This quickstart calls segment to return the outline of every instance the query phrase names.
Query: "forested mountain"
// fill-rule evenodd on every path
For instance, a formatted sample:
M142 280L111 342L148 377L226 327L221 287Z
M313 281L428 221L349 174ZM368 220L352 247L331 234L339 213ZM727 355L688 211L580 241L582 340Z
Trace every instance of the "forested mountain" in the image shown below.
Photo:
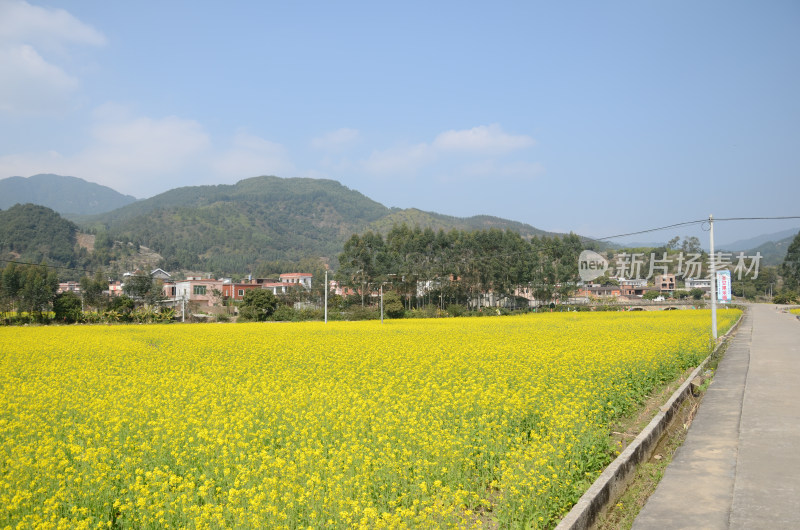
M369 229L386 235L394 226L400 226L404 224L410 227L429 228L435 231L442 230L447 232L453 230L486 230L494 228L502 230L511 230L526 238L541 236L553 236L558 234L541 230L527 224L486 215L479 215L466 218L459 218L411 208L400 210L394 210L388 215L370 224Z
M78 227L73 223L63 218L56 212L46 207L32 204L18 204L6 210L0 210L0 258L36 263L46 260L53 264L69 266L77 265L75 246Z
M298 261L308 257L322 258L333 265L347 238L366 229L387 233L395 226L403 223L439 230L511 229L526 237L545 233L529 225L486 216L462 219L414 210L391 209L332 180L263 176L244 180L232 185L199 186L174 189L159 195L83 221L81 225L94 233L107 233L112 240L128 241L149 247L163 256L167 270L190 269L232 274L251 272L265 262Z
M93 183L74 177L49 174L40 174L25 178L16 176L0 180L0 209L6 209L16 204L24 204L29 203L45 206L62 214L87 215L102 213L116 209L136 201L134 197L122 194L108 187Z
M783 261L787 253L787 250L793 241L797 233L796 231L794 235L775 241L768 241L756 247L746 251L746 255L755 255L757 251L762 255L762 265L780 265Z
M105 232L95 236L81 233L77 225L49 208L32 204L17 204L6 210L0 210L0 269L12 262L37 265L44 263L56 270L61 281L80 279L88 271L104 271L112 276L118 276L126 271L141 267L154 267L162 261L160 256L134 244L120 244L111 240Z

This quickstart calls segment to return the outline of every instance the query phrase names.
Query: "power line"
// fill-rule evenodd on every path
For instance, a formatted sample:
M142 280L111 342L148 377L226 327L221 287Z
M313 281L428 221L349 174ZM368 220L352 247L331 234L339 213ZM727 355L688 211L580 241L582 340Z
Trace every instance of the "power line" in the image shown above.
M69 270L90 273L102 272L98 271L73 267L61 266L38 263L27 262L16 260L12 260L0 258L0 262L11 263L20 265L24 265L42 267L57 269Z
M579 236L583 239L597 241L602 241L647 233L669 229L681 226L708 223L708 218L698 220L688 221L634 232L598 238L594 238ZM800 216L772 216L768 217L741 217L719 218L714 218L714 222L727 221L760 220L777 220L800 219Z
M683 226L696 224L700 224L707 221L707 219L697 220L684 222L640 231L623 234L614 235L600 238L584 238L598 241L602 241L635 235L653 232Z

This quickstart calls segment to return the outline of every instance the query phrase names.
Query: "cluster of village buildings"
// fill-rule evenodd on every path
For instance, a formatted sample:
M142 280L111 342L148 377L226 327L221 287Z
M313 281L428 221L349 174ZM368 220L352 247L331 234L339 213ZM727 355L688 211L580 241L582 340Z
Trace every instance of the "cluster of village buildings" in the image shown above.
M313 275L309 273L281 273L278 278L249 278L238 283L229 278L216 279L191 276L181 280L173 280L170 274L162 269L158 268L150 272L151 277L161 282L163 299L163 305L176 307L189 303L195 308L202 310L223 305L227 302L241 301L247 291L255 289L266 289L277 295L286 294L293 288L311 289ZM125 280L136 273L125 273L122 280L110 280L106 294L113 297L123 294ZM72 291L79 294L81 289L78 282L70 281L59 284L58 292ZM346 294L336 282L330 282L332 291L338 294Z
M678 287L675 274L663 274L654 276L653 285L648 285L647 279L618 279L619 285L596 285L589 282L580 288L576 294L577 299L606 299L610 298L622 301L634 301L642 298L645 293L655 291L666 299L672 297ZM698 288L709 294L711 288L711 278L686 278L682 290L688 291Z
M213 308L227 305L231 302L241 301L248 290L265 289L276 295L286 295L291 289L311 290L313 274L309 273L285 273L276 278L250 278L237 282L227 278L215 279L192 276L179 280L173 280L170 274L158 267L150 273L151 277L161 281L164 305L178 308L190 304L196 311L213 312ZM619 285L600 285L589 282L580 286L569 302L574 303L586 303L594 299L612 299L622 302L640 300L646 292L655 291L665 298L670 298L678 288L675 274L656 275L652 286L646 279L618 279ZM508 297L496 296L490 291L474 302L483 307L505 305ZM711 282L710 278L687 278L682 289L689 290L697 288L710 293ZM125 280L134 273L125 273L122 280L110 280L106 293L112 297L122 294ZM330 292L342 296L352 295L354 291L331 280L329 284ZM514 294L518 298L526 298L531 306L537 305L530 288L518 288ZM76 282L59 283L59 292L70 291L80 293L80 284ZM422 282L418 287L418 297L437 286L430 282Z

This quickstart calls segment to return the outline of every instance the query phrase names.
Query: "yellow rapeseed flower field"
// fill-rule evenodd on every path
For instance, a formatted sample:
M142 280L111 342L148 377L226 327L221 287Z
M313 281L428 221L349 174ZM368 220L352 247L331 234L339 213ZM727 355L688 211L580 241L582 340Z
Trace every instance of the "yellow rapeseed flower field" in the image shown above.
M633 408L657 383L672 379L709 353L709 311L626 313L559 313L508 317L368 322L39 327L0 329L0 527L23 528L402 528L479 527L488 523L509 527L553 527L614 455L608 438L609 421ZM737 310L720 311L720 330L728 329L740 314Z

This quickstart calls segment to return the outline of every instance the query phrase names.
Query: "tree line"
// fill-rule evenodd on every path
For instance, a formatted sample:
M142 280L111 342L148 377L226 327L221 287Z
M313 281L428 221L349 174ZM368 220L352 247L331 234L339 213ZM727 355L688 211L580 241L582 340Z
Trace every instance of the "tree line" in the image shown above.
M404 224L394 226L386 236L372 231L352 235L344 244L335 278L342 285L352 288L365 304L368 297L382 286L397 293L408 309L434 303L444 307L451 304L466 305L473 308L480 307L488 294L514 304L521 295L531 295L541 303L566 298L575 289L578 278L578 258L584 246L578 236L571 234L560 237L533 237L528 240L515 231L494 229L470 231L455 230L435 232L431 229L411 228Z
M119 322L124 321L155 322L170 321L174 316L174 311L159 307L159 302L163 299L160 282L147 273L139 274L129 277L120 296L110 296L108 292L108 279L101 271L92 276L84 276L80 278L81 295L71 291L59 292L59 277L56 268L45 263L35 264L9 262L0 272L0 323L13 324L58 322L62 323L85 322Z

